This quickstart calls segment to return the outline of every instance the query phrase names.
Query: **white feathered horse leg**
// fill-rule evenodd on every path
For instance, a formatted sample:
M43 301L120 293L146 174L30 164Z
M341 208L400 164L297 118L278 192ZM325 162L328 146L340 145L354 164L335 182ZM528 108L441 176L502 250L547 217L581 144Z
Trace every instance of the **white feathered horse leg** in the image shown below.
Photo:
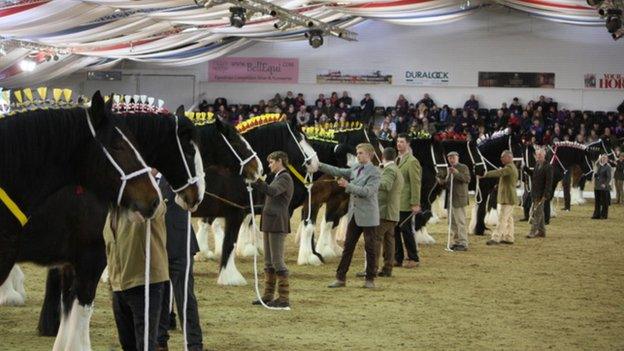
M76 298L73 302L72 308L68 317L67 326L67 341L65 350L76 350L87 351L91 350L89 331L90 320L93 312L93 305L81 306Z
M469 220L468 232L471 234L475 234L475 232L477 220L478 204L473 204L471 209L470 222Z
M220 257L222 254L222 249L225 233L224 235L223 223L223 219L219 218L216 218L213 222L211 227L214 235L215 248L214 253L216 257Z
M337 255L333 248L332 243L333 239L332 232L333 222L326 222L325 218L323 218L321 224L321 230L319 238L316 244L316 251L324 258L332 258L337 256Z
M14 265L9 275L5 281L0 287L0 305L15 306L20 306L25 304L25 291L23 295L18 291L19 287L15 285L16 281L19 285L19 280L21 279L22 291L23 289L23 274L18 266Z
M100 278L100 282L104 283L108 283L109 281L109 275L108 266L106 266L103 271Z
M435 244L435 239L429 234L427 229L425 225L422 228L417 231L416 232L416 242L419 244L424 244L426 245Z
M498 208L494 208L489 211L486 216L484 220L484 223L489 226L496 226L498 223L498 212L500 209L498 204L497 207Z
M199 248L199 252L195 256L195 261L202 261L216 258L214 252L210 250L209 241L209 234L210 224L200 219L196 234Z
M312 239L314 232L315 227L313 223L309 222L304 224L304 227L301 234L297 264L300 265L321 265L322 262L320 260L313 252L312 248Z
M581 205L586 203L586 201L583 196L583 194L580 188L581 187L571 187L570 191L571 195L571 205Z
M551 199L550 206L550 217L552 218L557 217L556 201L554 197Z
M339 241L344 242L346 237L346 233L349 220L347 215L341 217L335 233L335 242ZM342 247L340 250L341 254L342 252Z
M235 257L236 247L234 247L229 257L225 267L221 269L218 277L217 284L220 285L237 286L241 286L246 285L246 280L238 270L235 263Z

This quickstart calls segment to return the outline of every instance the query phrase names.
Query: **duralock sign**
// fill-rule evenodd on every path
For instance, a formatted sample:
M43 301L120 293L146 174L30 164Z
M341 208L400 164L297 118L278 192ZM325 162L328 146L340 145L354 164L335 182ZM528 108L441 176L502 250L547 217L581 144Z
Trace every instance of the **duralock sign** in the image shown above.
M412 70L405 70L396 84L403 85L430 86L445 86L449 84L449 72L445 71Z

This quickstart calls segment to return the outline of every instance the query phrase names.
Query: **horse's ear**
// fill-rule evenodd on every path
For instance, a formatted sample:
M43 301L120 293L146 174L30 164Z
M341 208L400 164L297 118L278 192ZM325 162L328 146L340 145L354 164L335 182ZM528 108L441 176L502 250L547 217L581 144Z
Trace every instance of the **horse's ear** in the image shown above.
M99 90L93 94L90 110L90 115L91 121L93 125L96 130L107 121L108 115L105 104L104 100Z
M105 111L109 112L112 111L113 103L113 96L112 92L109 98L107 102L106 100L105 107Z
M180 105L177 109L175 113L178 117L182 117L185 116L185 110L184 105Z

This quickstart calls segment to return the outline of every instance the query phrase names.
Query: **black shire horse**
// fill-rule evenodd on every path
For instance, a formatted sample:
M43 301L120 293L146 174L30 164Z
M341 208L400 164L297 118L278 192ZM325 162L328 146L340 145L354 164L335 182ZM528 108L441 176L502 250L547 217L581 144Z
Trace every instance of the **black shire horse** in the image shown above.
M84 191L81 186L71 185L60 190L51 196L33 213L30 223L25 227L17 260L21 262L28 261L43 265L63 265L49 270L45 296L39 322L39 334L46 336L57 335L53 350L75 349L90 350L89 324L98 282L106 263L105 247L102 233L111 203L98 198L90 191ZM176 117L168 113L147 113L139 111L113 117L120 125L124 125L135 135L137 148L149 165L158 169L178 191L176 201L187 209L193 209L201 201L204 187L203 168L198 152L194 127L191 121L182 115L184 110L181 106Z
M151 176L131 143L135 138L124 126L116 124L106 109L102 96L96 91L89 108L80 107L27 110L0 120L0 178L0 187L25 214L26 218L31 217L49 197L64 186L79 184L92 191L101 202L116 204L131 212L136 219L151 218L160 202L160 195ZM4 201L0 206L0 284L4 283L20 252L24 222L11 212ZM43 249L43 243L36 241L35 246ZM134 174L129 180L124 176Z

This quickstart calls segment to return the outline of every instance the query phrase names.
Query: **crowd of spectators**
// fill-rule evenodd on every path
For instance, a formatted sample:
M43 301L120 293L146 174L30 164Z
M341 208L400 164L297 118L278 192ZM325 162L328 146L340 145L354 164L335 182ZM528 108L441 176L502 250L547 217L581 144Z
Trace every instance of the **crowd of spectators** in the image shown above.
M437 104L429 94L424 94L422 98L415 102L409 102L402 93L392 107L378 107L369 93L365 95L358 104L354 104L353 99L346 90L340 95L333 91L330 96L320 93L312 105L307 103L302 93L296 95L289 90L284 97L279 93L267 100L260 100L256 105L228 105L226 98L217 98L212 105L204 100L199 106L200 111L214 112L219 119L227 123L236 124L248 118L266 113L279 113L286 119L308 126L331 122L360 121L366 123L376 123L375 128L380 139L392 140L400 133L408 133L414 135L429 135L439 132L451 132L463 134L469 139L474 139L512 125L518 127L537 144L544 145L559 141L574 141L585 144L593 142L601 138L615 147L620 145L624 138L624 101L614 112L569 110L561 107L551 98L540 96L536 101L532 100L524 104L516 97L508 104L504 101L498 109L481 108L478 99L472 94L462 107L454 108L444 104Z

